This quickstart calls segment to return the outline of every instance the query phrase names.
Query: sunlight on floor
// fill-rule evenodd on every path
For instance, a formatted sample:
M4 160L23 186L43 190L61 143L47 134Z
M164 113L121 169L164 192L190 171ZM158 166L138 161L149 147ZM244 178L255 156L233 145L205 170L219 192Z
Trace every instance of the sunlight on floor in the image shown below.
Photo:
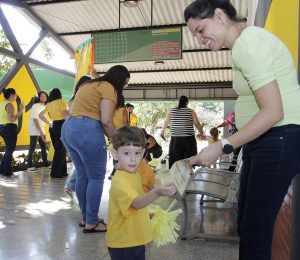
M45 214L54 214L61 210L66 210L71 208L71 206L68 202L70 201L57 200L53 200L45 199L45 200L35 203L30 203L26 205L20 205L19 207L23 209L24 209L25 212L33 216L39 217L44 215Z

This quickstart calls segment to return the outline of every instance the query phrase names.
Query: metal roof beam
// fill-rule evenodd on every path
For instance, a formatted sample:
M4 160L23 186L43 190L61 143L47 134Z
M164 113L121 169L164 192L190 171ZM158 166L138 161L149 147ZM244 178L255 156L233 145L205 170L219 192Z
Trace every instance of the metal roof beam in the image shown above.
M8 40L9 40L10 44L12 47L14 51L14 52L22 54L23 53L21 48L10 26L5 16L1 7L0 8L0 22Z
M39 61L28 57L26 57L25 60L27 62L41 67L47 69L61 74L66 76L74 78L74 73L54 67Z
M4 55L8 56L17 60L20 60L22 56L20 53L16 53L12 51L2 47L0 47L0 53L4 54Z
M129 85L126 89L130 90L145 89L152 89L154 90L159 88L162 89L166 89L191 88L200 88L198 87L205 88L212 88L210 87L219 88L232 88L232 81L223 81L221 82L200 82L186 83L180 82L182 83L172 83L152 84L146 84L148 83L143 84L139 84Z
M47 1L35 2L23 0L22 2L25 3L30 6L45 5L55 4L68 3L77 2L88 1L86 0L53 0Z
M171 72L188 71L203 71L220 70L232 70L232 67L217 67L219 68L214 67L212 68L195 68L177 69L172 69L150 70L142 70L128 71L131 73L148 73L165 72ZM106 71L98 71L96 72L101 74L106 73Z
M162 25L153 26L149 27L145 26L146 27L138 27L124 28L120 28L104 30L95 30L83 31L73 32L57 33L58 36L68 36L84 34L101 33L115 32L124 31L130 31L142 29L155 29L170 28L184 26L186 26L185 22L181 24Z
M59 37L58 36L54 30L41 18L26 4L20 2L16 0L0 0L0 3L2 3L19 7L23 8L24 12L32 19L42 28L46 28L50 31L49 32L61 47L65 50L71 55L73 56L74 55L74 51L64 40Z
M40 32L39 37L36 41L31 47L26 54L26 56L30 56L35 49L45 37L48 33L49 32L49 28L42 28L42 30Z

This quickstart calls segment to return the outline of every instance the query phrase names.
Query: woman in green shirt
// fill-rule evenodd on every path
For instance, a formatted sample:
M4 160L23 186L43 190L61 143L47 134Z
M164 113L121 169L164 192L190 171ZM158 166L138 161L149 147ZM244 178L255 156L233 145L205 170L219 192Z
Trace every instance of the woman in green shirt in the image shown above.
M196 0L185 9L184 15L190 32L197 38L198 42L213 51L217 51L224 47L231 49L232 59L232 67L234 71L233 87L239 96L235 104L236 123L239 131L227 138L210 145L195 156L190 159L190 164L210 165L223 153L230 153L235 148L243 146L243 166L241 172L238 217L238 228L240 239L239 259L245 259L266 260L271 258L271 248L274 223L278 212L291 181L299 171L300 153L300 91L293 59L286 46L274 35L262 28L246 25L245 20L238 18L235 9L228 0Z

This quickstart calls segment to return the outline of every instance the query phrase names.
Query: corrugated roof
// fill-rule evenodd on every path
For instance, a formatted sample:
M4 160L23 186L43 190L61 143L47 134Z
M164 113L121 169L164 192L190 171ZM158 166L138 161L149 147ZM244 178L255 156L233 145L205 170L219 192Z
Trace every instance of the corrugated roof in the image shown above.
M91 32L118 29L126 29L131 28L170 25L174 24L179 25L185 24L183 16L183 11L187 5L194 1L190 0L143 0L139 1L138 8L128 8L120 4L120 0L94 0L74 1L24 0L23 3L27 3L33 12L50 26L52 30L68 44L73 49L91 37ZM207 51L204 47L199 45L189 31L186 26L183 26L183 54L181 60L166 60L163 65L155 65L153 61L133 62L122 63L131 71L131 84L138 85L173 84L184 84L191 83L200 84L205 83L232 82L232 75L230 57L230 51L226 50L215 52ZM235 6L240 17L246 17L247 13L247 0L232 0L233 5ZM113 63L107 64L95 64L96 71L103 72L113 65ZM119 15L119 6L120 8L120 18Z

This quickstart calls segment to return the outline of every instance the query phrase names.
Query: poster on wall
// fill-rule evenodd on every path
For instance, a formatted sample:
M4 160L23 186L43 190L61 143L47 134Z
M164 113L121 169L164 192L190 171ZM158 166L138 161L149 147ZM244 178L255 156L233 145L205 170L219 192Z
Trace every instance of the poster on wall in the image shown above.
M94 60L95 64L135 61L160 60L174 60L182 58L182 27L173 27L175 28L153 29L145 29L115 32L96 33L91 36L94 38L95 55Z

